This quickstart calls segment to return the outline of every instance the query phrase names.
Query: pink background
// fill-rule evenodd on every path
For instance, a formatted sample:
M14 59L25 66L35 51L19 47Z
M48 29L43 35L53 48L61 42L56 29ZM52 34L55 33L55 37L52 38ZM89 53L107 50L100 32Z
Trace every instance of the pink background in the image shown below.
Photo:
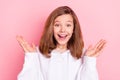
M37 46L39 42L39 41L43 28L44 23L50 12L57 7L62 5L66 5L71 7L76 13L79 19L84 37L85 45L86 49L89 44L93 44L93 45L102 38L107 40L107 44L105 48L97 60L98 61L97 66L99 74L100 80L120 80L120 61L119 63L120 57L120 7L120 1L118 0L0 0L0 80L16 80L18 74L22 68L22 65L24 60L24 56L22 48L21 48L16 40L16 35L22 35L27 41L31 43L34 42Z

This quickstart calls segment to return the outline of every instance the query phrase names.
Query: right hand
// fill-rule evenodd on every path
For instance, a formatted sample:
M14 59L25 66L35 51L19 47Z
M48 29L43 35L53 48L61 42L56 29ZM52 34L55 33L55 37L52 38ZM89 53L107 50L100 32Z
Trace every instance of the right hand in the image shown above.
M31 46L22 36L18 36L17 34L16 38L18 42L25 52L25 53L28 52L36 52L36 49L35 44L31 43L33 44Z

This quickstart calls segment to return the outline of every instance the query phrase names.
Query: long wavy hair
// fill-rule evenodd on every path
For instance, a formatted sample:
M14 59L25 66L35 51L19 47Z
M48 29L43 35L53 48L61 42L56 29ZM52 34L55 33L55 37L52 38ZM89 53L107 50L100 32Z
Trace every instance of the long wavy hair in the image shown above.
M74 25L73 33L70 39L67 44L67 48L70 50L71 54L73 57L78 59L81 58L82 53L84 45L84 43L81 30L80 28L80 24L77 17L75 13L70 7L66 6L63 6L56 8L48 17L46 21L43 33L41 37L39 48L40 52L47 57L50 57L50 54L52 50L56 48L57 44L57 42L54 37L53 32L54 32L53 29L54 21L58 16L66 14L70 14L72 16Z

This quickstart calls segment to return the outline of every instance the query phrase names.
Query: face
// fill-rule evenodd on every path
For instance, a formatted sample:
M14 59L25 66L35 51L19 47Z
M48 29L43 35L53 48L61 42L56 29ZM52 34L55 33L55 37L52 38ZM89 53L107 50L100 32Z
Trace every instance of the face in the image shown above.
M54 30L53 28L54 32L54 36L59 46L60 45L67 45L67 44L73 33L74 26L73 23L73 19L71 15L69 14L66 14L59 16L55 19L54 24Z

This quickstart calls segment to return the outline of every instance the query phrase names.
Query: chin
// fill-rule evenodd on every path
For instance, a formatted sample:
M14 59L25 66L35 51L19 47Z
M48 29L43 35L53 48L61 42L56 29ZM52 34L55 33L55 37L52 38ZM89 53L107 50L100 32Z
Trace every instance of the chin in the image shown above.
M68 43L66 42L58 42L59 45L66 45Z

